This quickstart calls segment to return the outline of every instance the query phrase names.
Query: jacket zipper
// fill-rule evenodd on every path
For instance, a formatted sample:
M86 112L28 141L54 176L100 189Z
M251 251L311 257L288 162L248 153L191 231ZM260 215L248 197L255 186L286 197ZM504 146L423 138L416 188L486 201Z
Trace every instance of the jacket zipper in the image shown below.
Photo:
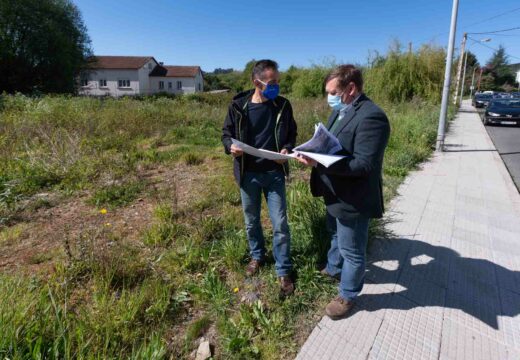
M278 129L279 123L281 116L286 104L286 102L285 101L280 111L277 116L275 127L275 139L277 150L277 152L280 152L281 150L279 146ZM285 177L288 178L288 175L285 167L283 163L282 165L282 168L284 172Z
M241 129L242 121L243 117L240 111L236 110L239 116L238 127L238 140L243 142L244 140L242 136ZM240 172L241 178L243 177L244 173L244 155L242 155L241 158L241 163ZM243 108L243 110L247 107L248 101L246 101L246 103Z

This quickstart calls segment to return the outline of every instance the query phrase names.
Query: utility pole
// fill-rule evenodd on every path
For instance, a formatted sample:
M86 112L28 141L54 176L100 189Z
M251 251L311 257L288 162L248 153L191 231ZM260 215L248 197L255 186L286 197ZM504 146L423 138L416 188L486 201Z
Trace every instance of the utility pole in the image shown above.
M409 42L408 47L408 53L411 54L412 54L412 42Z
M480 90L481 78L482 78L483 68L480 68L480 72L478 81L477 86L477 92L481 91Z
M462 67L463 59L465 52L465 47L467 39L467 33L464 33L463 38L461 44L459 59L458 66L457 76L455 90L454 98L453 100L455 105L457 102L459 85L462 71Z
M460 101L461 106L462 104L463 96L464 92L465 78L466 74L467 58L467 54L468 54L467 52L465 53L464 66L462 81L461 88Z
M470 92L470 98L472 98L473 94L474 87L475 73L477 69L477 68L475 65L473 72L471 85Z
M453 0L450 31L446 61L444 84L442 98L441 109L439 117L438 132L436 144L436 151L442 152L444 145L445 129L447 110L448 106L451 77L451 69L453 57L453 52L455 39L457 19L459 0Z

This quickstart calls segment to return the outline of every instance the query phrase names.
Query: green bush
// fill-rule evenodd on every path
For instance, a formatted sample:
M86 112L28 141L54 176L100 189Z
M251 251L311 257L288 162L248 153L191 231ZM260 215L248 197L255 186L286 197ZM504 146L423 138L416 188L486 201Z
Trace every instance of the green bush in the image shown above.
M309 69L301 69L298 74L292 86L292 94L297 97L305 98L312 97L322 97L324 93L324 80L330 69L325 67L319 66L314 66Z
M444 49L425 45L420 48L417 52L412 53L406 52L402 52L399 45L389 51L386 57L381 58L371 67L364 71L365 90L367 94L381 101L400 102L411 100L416 97L434 103L440 102L442 91L446 55Z

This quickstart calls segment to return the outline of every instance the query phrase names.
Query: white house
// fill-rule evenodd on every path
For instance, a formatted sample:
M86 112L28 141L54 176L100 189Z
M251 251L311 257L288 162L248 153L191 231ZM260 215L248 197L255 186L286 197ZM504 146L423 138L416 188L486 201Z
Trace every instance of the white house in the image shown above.
M199 66L174 66L168 65L166 66L160 65L155 67L153 71L149 74L151 87L153 89L169 93L184 93L189 94L203 91L203 78L201 70Z
M78 91L80 95L99 96L111 96L118 97L128 95L147 95L162 92L177 94L188 94L203 91L203 79L202 72L199 66L166 66L156 61L154 57L114 56L96 56L92 59L90 70L82 75Z

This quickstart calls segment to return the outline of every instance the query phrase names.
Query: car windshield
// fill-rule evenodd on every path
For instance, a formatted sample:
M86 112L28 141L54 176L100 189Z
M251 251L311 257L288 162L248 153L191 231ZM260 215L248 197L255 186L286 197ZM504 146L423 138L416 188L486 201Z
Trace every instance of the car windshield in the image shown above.
M516 99L511 99L513 100L497 100L493 101L491 105L495 107L506 108L520 108L520 100Z

